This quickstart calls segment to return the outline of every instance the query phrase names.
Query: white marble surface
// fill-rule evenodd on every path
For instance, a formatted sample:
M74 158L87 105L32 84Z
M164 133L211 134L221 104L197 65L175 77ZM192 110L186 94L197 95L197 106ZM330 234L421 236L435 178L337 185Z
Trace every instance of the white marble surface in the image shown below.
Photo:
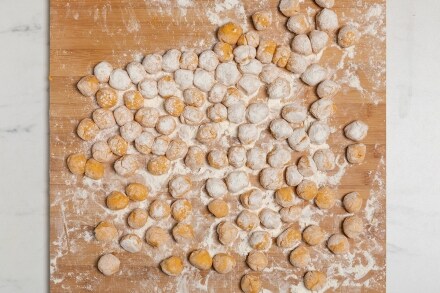
M440 284L437 279L440 260L440 214L437 210L440 203L440 181L437 177L440 160L439 150L440 142L440 116L437 111L440 107L440 56L438 52L440 38L436 30L440 29L440 2L436 0L388 0L388 8L388 170L388 292L439 292ZM2 0L0 4L0 50L1 54L0 83L2 91L0 97L0 186L1 190L0 219L0 292L47 292L48 256L48 147L48 1L36 0Z

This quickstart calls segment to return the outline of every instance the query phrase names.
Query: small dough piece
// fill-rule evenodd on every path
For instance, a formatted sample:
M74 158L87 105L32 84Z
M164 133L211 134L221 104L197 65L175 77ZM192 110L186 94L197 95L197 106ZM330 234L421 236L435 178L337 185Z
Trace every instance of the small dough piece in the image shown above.
M101 89L99 89L96 93L96 101L99 106L104 109L108 109L112 108L117 105L118 99L117 92L113 89L109 87L105 87Z
M332 208L335 204L336 200L335 199L334 190L327 186L323 186L318 189L318 192L315 198L315 204L321 209L328 209Z
M265 64L262 69L262 71L259 76L261 80L262 81L267 84L272 84L280 75L280 68L275 65L271 63L269 64Z
M228 110L224 105L220 103L217 103L207 108L207 117L213 122L222 122L226 120L227 119L228 111Z
M369 128L367 124L362 121L358 120L356 120L345 126L344 131L345 135L347 138L352 140L358 142L362 140L367 136L368 130Z
M200 147L196 146L189 147L189 148L184 161L186 166L187 166L192 170L196 170L200 169L204 164L205 166L206 158L205 160L206 154Z
M246 259L246 262L250 269L254 271L262 271L267 267L268 263L268 259L265 253L261 251L252 250L248 255Z
M180 222L184 220L191 214L192 210L192 205L190 201L186 199L181 199L174 201L172 205L171 206L171 214L174 219L178 222Z
M276 203L283 207L288 207L293 205L295 200L295 196L294 189L291 187L285 187L278 189L275 193L275 199Z
M292 41L291 46L293 51L299 54L307 56L311 55L313 52L311 42L309 38L306 34L299 34L301 35L296 35Z
M311 246L314 246L320 244L324 241L325 235L321 228L319 226L315 225L311 225L304 229L304 230L302 234L303 238L304 241Z
M116 135L108 139L108 144L112 152L117 156L122 156L126 155L128 147L128 142L124 140L121 136L117 135Z
M272 15L271 11L267 10L267 11L262 10L264 11L260 11L256 12L252 15L252 19L255 29L258 31L266 30L267 28L271 26L272 22Z
M150 74L154 74L157 73L162 70L162 56L158 54L149 54L145 56L142 62L142 66L143 65L145 70Z
M166 112L172 116L176 117L180 116L183 112L185 105L182 99L181 99L177 97L173 96L166 99L165 98L164 104L164 108Z
M219 64L219 60L216 53L212 50L204 50L199 56L199 67L207 71L214 71L218 65Z
M189 261L192 265L200 270L209 270L211 269L213 260L209 252L205 249L197 249L199 250L195 250L190 254L189 258Z
M151 158L147 164L147 169L152 175L157 176L166 174L169 170L171 165L171 162L164 156L157 156L152 158Z
M238 230L236 226L232 223L228 221L224 221L220 223L219 223L216 229L218 236L218 241L224 245L229 245L233 243L236 239L238 235Z
M301 232L297 229L293 227L289 227L280 234L277 238L277 246L282 248L289 249L290 249L300 244L301 240Z
M327 278L325 274L321 272L317 271L309 271L305 274L304 279L304 285L308 290L313 291L318 291L322 289L325 285Z
M114 210L121 210L127 207L129 203L129 199L124 193L117 191L113 191L107 196L106 200L106 204L109 209Z
M335 111L335 107L332 100L330 99L320 99L316 101L311 105L310 111L313 116L320 120L327 120Z
M166 157L171 161L172 161L184 158L188 151L188 148L187 143L180 139L175 139L171 141L167 151L166 152Z
M247 155L246 166L253 170L259 170L263 169L266 165L267 154L266 153L262 148L258 147L253 147L247 151Z
M293 73L298 74L302 74L307 68L310 64L310 62L305 56L292 52L288 60L286 65L286 69Z
M251 212L247 210L243 210L237 217L236 222L237 226L246 231L250 231L256 228L260 223L259 217L254 213Z
M315 0L315 3L321 7L324 8L332 8L334 6L335 2L334 0Z
M170 195L174 198L182 198L187 195L190 191L192 187L192 181L189 176L183 175L177 175L171 179L168 184L168 188Z
M281 99L286 98L290 95L291 91L291 88L288 80L284 78L280 77L270 84L267 91L270 100L271 99Z
M221 42L217 42L214 47L213 50L217 55L218 60L221 62L228 62L232 61L234 57L233 52L233 48L230 44L223 42L219 41Z
M144 68L141 63L134 61L132 62L130 62L126 67L127 72L131 80L134 84L137 84L148 76Z
M307 109L302 105L298 103L291 103L286 105L282 108L281 115L287 122L292 123L302 123L307 117Z
M330 134L330 129L328 125L323 122L319 121L314 121L316 122L313 122L309 129L308 134L310 141L315 144L319 145L324 144L327 140Z
M174 118L172 116L168 115L164 115L159 117L157 122L155 128L158 132L164 135L169 135L173 133L175 131L176 127L176 122Z
M301 157L300 158L297 165L298 170L304 177L308 177L312 176L316 173L317 169L312 157L307 155L305 155Z
M268 208L265 208L260 211L259 216L260 221L263 226L269 229L276 229L281 226L281 223L280 214L277 212Z
M237 88L235 87L229 87L226 92L226 94L223 101L221 102L227 107L231 107L236 105L238 101L239 102L244 102L243 99L245 98L243 92Z
M196 107L200 107L205 103L206 97L207 95L199 89L197 88L188 88L190 89L186 89L183 93L183 96L185 104L191 106Z
M241 194L239 198L242 205L246 208L252 210L256 210L261 208L263 204L264 195L263 194L259 189L253 189Z
M310 22L305 14L300 13L298 14L292 15L288 20L287 25L287 29L292 32L298 35L303 34L305 34L309 32L311 28Z
M344 254L348 252L350 247L350 245L348 239L344 235L340 234L332 234L327 241L327 246L331 252L338 255L339 254Z
M162 57L162 67L163 71L168 72L174 72L179 69L180 65L180 58L182 53L179 50L175 49L169 49Z
M124 236L123 236L120 241L120 244L123 249L131 253L136 253L141 251L142 247L142 239L138 236L134 234L128 234Z
M267 104L265 103L253 103L248 106L247 110L247 114L246 116L250 123L258 124L266 120L269 114L269 108Z
M200 126L199 127L196 136L197 141L198 141L203 144L210 144L215 142L218 138L219 134L217 125L214 123L210 123L208 124L204 124Z
M138 137L139 137L142 132L142 126L138 123L134 121L130 121L120 127L120 133L123 139L128 142L132 142Z
M300 11L300 1L298 0L281 0L279 4L279 8L281 12L284 16L289 17L294 15Z
M157 199L150 204L149 209L149 214L153 219L158 220L165 219L169 217L171 212L171 210L170 206L165 200Z
M362 207L363 203L362 197L360 196L358 192L352 192L344 196L343 201L343 205L347 212L352 213L356 213L360 211Z
M125 191L130 200L135 201L143 201L148 197L149 193L149 187L143 184L139 183L130 183L130 184L126 186Z
M194 233L193 229L191 225L182 223L181 222L179 223L173 227L172 232L173 238L179 243L183 243L188 242L193 239L194 239Z
M198 56L195 52L191 51L186 51L182 53L180 60L180 67L181 69L194 71L198 66Z
M261 63L268 64L266 63L271 63L276 50L277 44L272 40L261 40L256 53L256 57Z
M348 237L354 239L352 238L357 238L363 231L363 221L360 217L356 216L350 216L346 218L345 218L342 226L344 234Z
M227 154L225 151L221 150L211 150L213 151L209 152L207 157L208 163L210 166L216 169L222 169L228 166L229 165L228 160Z
M184 110L181 116L180 115L181 121L181 122L190 125L200 125L204 117L204 113L199 109L197 107L189 106L185 106Z
M194 74L194 85L201 90L205 92L209 92L213 86L215 82L214 76L213 72L207 71L203 69L197 68ZM221 64L225 64L227 63L223 63Z
M76 153L69 155L66 162L68 168L70 172L76 175L83 175L85 171L85 168L87 160L86 156L82 153Z
M251 96L257 93L261 87L261 83L257 75L251 74L243 74L243 75L239 81L238 84L239 87L246 95Z
M269 127L272 134L276 140L284 140L288 138L292 135L293 131L292 127L289 124L286 120L279 118L275 118L277 119L272 120Z
M178 95L179 91L179 87L171 75L164 75L158 82L158 92L161 97L166 98L171 97L169 96L174 96Z
M229 22L219 28L217 34L218 39L223 42L227 43L231 45L235 45L242 34L243 32L242 28L237 23Z
M318 190L317 184L312 181L305 179L296 187L296 194L301 198L305 200L311 200L315 198L317 194Z
M132 84L130 78L128 74L125 70L118 68L119 69L114 69L110 75L109 80L109 85L113 88L120 91L124 91L130 88Z
M335 156L333 152L329 149L319 149L321 150L317 150L313 156L313 159L318 170L321 171L329 171L334 169L335 167Z
M296 248L290 253L289 260L291 264L295 267L299 268L303 268L307 267L311 260L311 258L309 250L306 246L302 245Z
M225 274L230 272L235 268L236 264L235 258L232 256L228 254L224 253L217 253L213 258L213 266L214 270L221 274Z
M217 218L221 218L226 217L229 213L229 207L226 201L225 201L221 199L213 199L208 205L208 210Z
M97 126L101 129L107 129L112 127L116 125L116 122L112 111L105 109L103 109L99 108L94 111L92 115L93 120Z
M238 138L242 144L247 145L254 143L258 140L260 134L258 129L255 125L255 124L246 123L244 124L239 125L238 130Z
M339 30L338 37L338 44L343 48L347 48L355 45L359 42L360 36L360 32L352 25L345 25Z
M148 218L148 215L145 209L135 208L129 215L127 221L129 226L134 229L139 229L143 227L146 223Z
M230 173L227 176L225 181L229 191L232 193L237 193L241 191L249 185L249 179L247 173L243 171L234 171Z
M265 168L260 172L259 179L260 183L263 187L264 188L270 190L275 190L281 188L284 182L283 178L284 178L283 170L282 169L274 168Z
M95 227L94 232L95 237L97 241L104 242L109 242L118 238L118 231L117 229L112 222L108 221L102 221Z
M239 168L243 167L246 163L247 157L247 153L245 148L241 146L233 146L229 148L228 152L228 156L229 164L234 167Z
M126 177L133 175L139 168L140 166L138 159L136 155L124 155L124 156L117 160L114 164L114 168L117 174Z
M112 254L104 254L99 258L97 266L99 271L106 276L109 276L114 274L118 272L120 267L120 261L117 257Z
M227 187L225 183L222 179L218 178L210 178L206 180L205 187L208 194L210 196L214 198L218 198L227 195L228 191Z
M164 273L170 276L176 276L180 275L183 270L184 267L182 258L177 256L171 256L160 263L161 268Z
M255 231L250 234L249 239L249 244L253 249L258 250L267 250L271 247L272 241L271 234L265 231Z
M167 136L163 136L165 135L156 137L151 149L152 154L157 155L165 155L170 143L170 138Z
M316 28L322 31L326 31L331 32L336 30L339 26L337 14L334 11L327 8L323 8L316 16Z
M249 31L244 34L241 35L237 42L237 45L249 45L255 48L257 48L260 42L260 37L257 31Z
M241 64L246 64L256 57L256 50L254 47L247 45L241 45L243 46L238 46L233 50L234 58L235 62Z
M313 53L317 54L327 47L328 41L329 41L329 37L327 33L323 31L315 30L314 30L310 32L309 36L312 48Z
M105 61L101 61L101 62L96 65L95 64L94 71L95 72L93 72L95 76L99 81L99 82L104 83L108 82L109 80L110 75L113 70L113 67L109 62Z
M259 276L254 274L246 274L241 278L240 285L241 288L244 293L257 293L261 292L262 286L262 282Z
M335 96L338 92L340 90L340 86L335 82L327 79L320 83L317 88L317 94L319 98L331 98Z
M281 146L276 146L267 156L267 161L270 166L274 168L281 168L285 166L291 159L291 152L289 151L285 148Z
M295 165L293 165L286 168L286 181L287 185L292 186L296 186L301 183L301 182L303 179L303 175L299 172L297 166Z
M231 105L227 108L228 114L228 120L233 123L238 124L243 122L245 118L246 110L246 106L244 102L245 101L239 101Z
M93 75L89 75L82 77L77 84L77 87L80 92L83 96L90 97L95 95L99 88L99 81L97 77Z
M292 52L288 46L278 46L276 49L272 62L279 67L283 68L286 67L287 64Z
M216 83L212 88L209 94L208 98L209 102L214 103L219 103L223 102L223 100L226 94L227 90L227 86L224 85L220 83Z
M156 226L152 226L147 229L145 236L146 243L155 248L157 248L163 246L170 240L170 237L166 230L160 227Z
M92 157L99 162L103 163L110 162L114 157L112 152L110 148L107 143L108 142L102 141L97 141L92 147Z
M302 81L305 83L310 86L315 86L327 78L327 74L328 74L327 70L321 66L317 64L311 64L301 76Z
M138 89L142 96L147 99L151 99L155 98L158 94L158 84L156 80L150 79L149 78L142 80L138 85Z
M177 85L178 84L180 88L180 89L184 90L193 86L194 80L194 75L193 71L189 70L179 69L174 73L174 79Z
M226 63L222 63L218 65L215 72L216 72L216 80L226 86L234 86L238 81L241 75L239 71L235 62L228 62Z
M300 218L301 214L302 211L300 207L296 206L289 206L291 207L287 207L283 208L279 211L281 218L282 221L286 223L291 223L296 221Z
M92 179L97 180L101 179L104 175L104 165L96 160L94 159L88 159L85 165L85 176L86 176Z
M256 59L252 59L246 64L241 64L239 65L240 71L244 74L251 74L256 75L258 76L261 72L263 68L263 67L262 63L258 60Z
M77 133L79 137L85 141L90 141L94 139L98 134L99 132L99 128L92 119L88 118L84 118L84 119L80 121L77 127Z
M124 106L120 106L114 110L114 116L116 121L119 126L123 126L125 124L131 121L133 121L134 117L133 113L126 107Z

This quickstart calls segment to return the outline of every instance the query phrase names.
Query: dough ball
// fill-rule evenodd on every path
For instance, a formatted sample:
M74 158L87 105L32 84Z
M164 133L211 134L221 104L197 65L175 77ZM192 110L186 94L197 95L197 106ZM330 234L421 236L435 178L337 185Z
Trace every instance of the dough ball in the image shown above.
M183 52L180 59L180 67L181 69L190 70L194 71L198 66L198 56L195 52L191 51L185 51L187 52Z
M223 25L218 29L217 36L220 41L227 43L231 45L235 45L242 34L243 32L242 28L237 23L229 22Z
M234 56L233 53L233 48L230 44L223 42L217 42L214 47L213 50L216 54L219 62L228 62L232 61ZM218 65L217 63L216 67Z
M246 231L250 231L256 228L260 223L259 217L255 214L247 210L243 210L237 217L236 222L237 226Z
M363 203L362 197L360 196L358 192L352 192L344 196L343 201L343 205L347 212L352 213L356 213L360 211L362 207Z
M300 34L302 35L296 35L293 39L291 44L292 50L296 53L307 56L312 54L313 52L311 42L308 36L304 34Z
M207 71L199 68L195 70L194 77L194 85L201 90L205 92L209 92L213 86L215 82L214 76L213 72Z
M143 184L137 183L131 183L126 186L125 191L130 200L135 201L143 201L148 197L149 193L149 187Z
M266 64L271 63L276 50L277 44L272 40L261 40L256 53L256 58L262 63Z
M128 147L128 142L124 140L121 136L117 135L116 135L108 139L108 144L112 152L117 156L122 156L126 155Z
M321 66L317 64L311 64L301 76L302 81L305 83L310 86L315 86L327 78L327 74L328 74L327 70Z
M243 167L246 163L247 157L247 153L245 148L241 146L233 146L229 148L228 152L228 156L229 164L234 167L239 168Z
M326 49L329 39L328 34L325 32L317 30L313 30L309 35L313 53L317 54L323 50L325 47Z
M292 135L293 131L292 127L290 126L288 122L283 119L279 118L275 118L277 119L272 120L269 127L272 134L276 140L284 140L288 138Z
M166 174L169 171L171 163L165 156L158 156L151 158L147 164L147 170L153 175L157 176Z
M180 222L184 220L191 214L192 210L192 206L191 202L185 199L181 199L174 201L172 205L171 206L171 214L174 219L178 222Z
M275 199L276 203L283 207L288 207L294 205L295 195L293 188L291 187L284 187L279 189L275 192Z
M304 279L304 285L308 290L313 291L318 291L322 289L325 285L327 277L324 273L317 271L309 271L305 274Z
M208 153L207 159L210 166L216 169L222 169L228 166L228 158L226 152L221 150L212 150L212 151Z
M327 241L327 246L332 253L337 254L344 254L348 252L350 247L350 245L348 239L344 235L340 234L333 234Z
M297 166L295 165L293 165L286 168L286 181L287 185L292 186L296 186L301 183L301 182L303 179L303 175L299 172Z
M261 292L262 286L262 282L259 276L254 274L246 274L241 278L240 285L241 288L244 293L257 293Z
M344 131L345 135L347 138L352 140L358 142L362 140L367 136L368 130L369 128L367 124L362 121L358 120L356 120L345 126Z
M193 228L191 225L182 223L181 222L179 223L173 227L172 232L173 238L179 243L183 243L188 242L194 239L194 233Z
M167 115L163 115L158 118L155 128L158 132L164 135L169 135L174 132L174 131L176 128L176 123L175 119L171 116Z
M331 98L335 96L338 92L340 88L340 87L336 82L329 80L325 80L319 84L317 88L317 95L321 98Z
M176 276L180 275L183 270L184 267L182 258L177 256L171 256L160 263L161 268L164 273L170 276Z
M215 271L221 274L225 274L230 272L235 268L236 264L235 258L232 256L228 254L224 253L217 253L213 258L213 267Z
M105 83L109 81L109 79L110 75L113 70L113 66L110 63L106 61L103 61L99 63L94 67L94 76L100 81L98 82Z
M305 179L296 187L296 194L301 198L305 200L311 200L315 198L317 194L318 190L317 184L312 181Z
M244 103L243 99L245 98L243 92L238 89L235 87L229 87L226 92L226 94L223 101L223 104L228 107L232 107L234 106L239 102L240 102Z
M218 65L219 64L219 60L216 53L212 50L206 50L202 52L199 57L199 67L207 71L214 71Z
M192 170L197 170L204 166L206 159L205 161L206 154L200 147L196 146L191 146L189 148L185 158L185 165L189 167Z
M145 236L146 243L155 248L158 248L164 246L170 239L170 237L166 230L160 227L156 226L151 226L151 227L147 229Z
M324 8L332 8L334 5L335 1L333 0L315 0L315 3L321 7Z
M301 208L297 206L289 206L291 207L287 207L283 208L279 211L280 215L282 221L286 223L291 223L296 221L300 218L301 214Z
M135 253L140 252L142 248L142 239L138 236L134 234L130 234L123 236L120 241L120 244L122 248L128 252Z
M283 68L286 67L288 61L290 57L292 52L288 46L278 46L276 49L272 62L279 67Z
M300 1L298 0L281 0L279 4L279 9L284 16L289 17L294 15L300 11Z
M203 249L197 249L199 250L195 250L190 254L189 258L189 262L195 267L201 270L209 270L211 269L213 260L210 254L207 250Z
M161 156L165 155L165 154L168 149L170 142L170 138L167 136L159 136L157 137L156 137L151 149L151 152L155 155L161 155Z
M224 85L220 83L216 83L212 88L209 94L208 98L209 102L214 103L221 103L223 100L225 96L227 91L227 87Z
M272 64L265 64L262 69L262 71L259 76L262 81L267 84L271 84L278 78L280 74L280 70L276 65Z
M89 75L81 78L77 84L77 87L80 92L83 96L89 97L95 95L99 88L99 80L93 75Z
M246 116L250 123L252 123L257 124L266 120L269 114L269 108L267 104L265 103L253 103L248 106L247 111L247 116Z
M301 156L299 160L297 166L299 173L301 173L304 177L308 177L312 176L316 173L317 169L316 165L311 156Z
M254 271L262 271L267 267L268 263L268 259L265 253L260 251L251 251L248 255L246 259L246 262L250 269Z
M98 134L99 132L99 128L92 119L88 118L84 118L86 119L81 120L78 125L77 128L77 133L79 137L85 141L89 141L94 139Z
M145 70L150 74L154 74L157 73L162 70L162 56L158 54L149 54L145 56L142 62L142 66L143 65Z
M282 108L281 115L287 122L292 123L302 123L307 117L307 109L302 105L298 103L291 103L286 105Z
M241 124L238 128L238 139L239 139L241 143L246 145L254 143L259 137L259 132L257 127L253 124L244 123L246 124Z
M244 102L243 101L239 101L229 106L227 110L228 112L227 117L230 122L238 124L243 122L245 118L246 108L246 106Z
M239 198L242 205L247 209L256 210L261 208L263 204L264 195L263 194L259 189L253 189L241 194Z
M138 84L138 89L142 96L147 99L151 99L155 98L158 94L158 85L157 81L148 78L143 80Z
M229 173L226 178L226 184L228 188L228 190L232 193L237 193L241 191L249 185L249 179L247 173L243 171L234 171L230 173Z
M183 175L177 175L171 179L168 184L168 188L170 195L174 198L181 198L188 194L192 187L192 181L189 176Z
M120 267L120 261L117 257L112 254L104 254L99 258L98 263L98 270L103 274L106 276L109 276L114 274L118 272Z
M127 72L131 80L134 84L137 84L148 76L142 64L138 62L134 61L132 62L130 62L126 67Z
M183 140L179 139L175 139L170 142L167 152L166 150L166 157L171 161L173 161L179 159L184 158L188 151L188 147L186 143Z
M117 229L112 222L108 221L102 221L95 227L94 232L95 237L97 241L104 242L108 242L113 240L117 238L118 236L118 231Z
M224 245L229 245L234 242L238 235L238 230L236 226L232 223L227 221L222 221L224 222L219 223L216 229L218 236L218 241Z
M289 260L291 264L295 267L300 268L306 268L310 262L311 258L310 253L308 248L302 245L296 248L290 253Z
M305 14L294 14L288 19L287 24L287 29L292 32L298 35L305 34L309 32L311 28L310 22Z
M222 122L226 120L228 114L228 110L224 105L220 103L217 103L207 108L207 117L213 122Z
M190 106L185 106L184 110L181 116L181 122L190 125L200 125L204 117L204 114L201 110L196 107Z
M109 209L114 210L121 210L127 207L129 203L129 199L124 193L117 191L113 191L107 196L106 200L106 204Z
M268 154L267 159L269 165L274 168L281 168L285 166L291 159L291 153L286 148L279 146L277 146Z
M274 81L274 82L269 85L268 90L268 95L270 99L278 99L287 98L290 94L291 90L290 86L289 81L284 78L280 77Z
M310 62L305 56L292 52L288 60L286 65L286 69L293 73L297 74L301 74L304 73L307 68L310 64Z
M319 244L323 242L325 237L324 233L320 227L315 225L311 225L306 228L305 229L302 234L304 241L311 246L314 246Z
M104 175L104 165L96 160L94 159L88 159L85 165L85 176L86 176L92 179L97 180L101 179Z
M112 108L117 105L118 99L117 92L113 89L109 87L105 87L101 89L99 89L96 93L96 101L99 106L104 109L108 109Z
M337 14L332 10L325 8L324 7L316 16L316 25L319 30L323 31L327 31L331 32L336 30L339 26Z
M114 168L117 174L118 174L125 177L133 175L139 168L140 166L138 159L135 155L124 155L123 157L117 160L114 164Z
M86 156L82 153L75 153L68 156L67 161L67 166L70 172L76 175L83 175L85 171L85 168L87 160Z
M116 121L119 126L122 126L131 121L133 121L134 117L133 113L126 107L124 106L120 106L114 110L114 116Z
M283 171L282 169L272 168L264 168L260 173L259 179L260 183L263 187L264 188L270 190L275 190L281 188L284 182L283 178L284 176Z
M315 101L311 106L310 111L313 116L320 120L325 120L329 118L335 111L335 107L332 100L330 99L322 99Z
M162 69L166 72L174 72L179 69L180 65L180 61L181 53L179 50L175 49L169 49L162 57Z
M135 208L129 215L127 221L129 226L134 229L139 229L143 227L146 223L148 218L148 215L146 211L142 209L138 208Z
M323 186L318 189L318 192L315 198L315 204L321 209L328 209L332 208L335 204L335 197L334 192L331 188L327 186Z
M345 25L339 30L338 37L338 44L343 48L347 48L353 46L357 44L360 38L360 33L354 26L350 25Z
M308 131L308 135L311 142L318 145L324 144L327 140L330 134L330 129L328 125L323 122L319 121L314 121L316 122L313 122Z
M114 69L110 75L109 80L109 85L113 88L120 91L124 91L130 88L132 84L130 78L128 74L125 70L121 69Z
M261 62L260 61L256 59L253 59L249 61L249 63L239 65L240 69L243 74L251 74L256 75L258 76L262 71L263 66Z
M343 231L346 236L350 238L357 238L363 231L363 222L361 218L357 216L350 216L346 218L345 218L343 222Z
M257 93L261 86L261 83L259 79L256 75L252 74L244 74L241 78L238 83L239 88L243 91L246 95L251 96Z
M335 167L335 156L333 152L329 149L319 149L321 150L317 150L313 156L313 159L318 170L323 171L329 171L334 169Z
M179 98L173 96L166 99L165 98L164 104L164 108L166 112L172 116L176 117L180 116L183 112L185 105L183 101Z
M190 70L178 69L179 70L175 71L174 76L175 81L180 87L181 90L186 89L191 87L192 85L193 87L194 77L194 72Z
M134 121L130 121L120 127L120 133L123 139L128 142L132 142L138 137L139 137L142 132L142 126L138 123Z
M92 147L92 157L99 162L104 163L111 161L114 158L111 150L106 141L97 141Z
M206 182L205 187L208 194L210 196L214 198L218 198L227 195L228 192L227 187L225 183L222 179L216 178L208 178Z
M183 93L184 101L186 105L197 107L201 107L205 102L207 94L203 92L197 88L188 88L190 89L186 89Z
M272 239L269 233L265 231L255 231L250 234L249 239L249 244L253 249L260 250L266 250L270 248L272 243Z
M247 151L246 162L246 166L253 170L259 170L263 169L266 165L266 161L267 155L265 151L262 148L258 147L253 147Z
M256 30L259 31L265 30L272 25L272 15L271 11L258 11L253 14L252 17L253 24Z
M260 42L260 37L257 31L249 31L241 35L237 42L237 45L249 45L255 48L257 48Z
M275 211L268 208L265 208L260 211L259 216L260 221L263 226L269 229L277 229L280 225L281 227L281 221L279 213Z
M238 81L241 75L237 67L236 63L232 62L228 62L226 63L222 63L217 66L216 71L216 80L226 86L234 86Z
M297 229L293 227L289 227L280 234L277 238L277 246L285 249L290 248L292 248L300 244L302 236L301 237L301 232Z
M101 129L105 129L110 128L116 125L116 122L112 111L104 109L97 109L93 112L92 116L93 120L97 126Z
M158 92L161 97L166 98L171 97L169 96L174 96L178 95L179 91L179 87L171 75L167 75L158 80Z
M222 218L227 216L229 213L229 207L225 200L219 199L214 199L208 204L208 208L209 212L214 215L214 217L218 218Z
M204 124L200 126L197 132L196 137L197 141L198 141L203 144L208 144L213 143L217 140L219 135L218 133L218 129L215 123L211 123L209 124Z

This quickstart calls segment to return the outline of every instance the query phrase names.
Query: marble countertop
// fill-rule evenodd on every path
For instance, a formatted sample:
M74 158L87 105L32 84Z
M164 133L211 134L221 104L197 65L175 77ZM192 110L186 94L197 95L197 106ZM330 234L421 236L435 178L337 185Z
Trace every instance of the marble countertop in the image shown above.
M435 178L440 160L438 149L440 142L440 132L436 129L440 123L440 116L430 109L440 109L439 87L436 80L440 75L440 56L437 52L440 45L435 29L440 27L440 19L436 12L440 11L440 3L435 0L412 1L408 0L389 0L387 4L388 14L388 98L387 123L388 127L387 196L388 231L387 238L387 286L389 292L437 292L440 288L437 276L440 259L440 229L438 225L440 218L437 207L440 203L440 180ZM0 223L0 292L48 292L48 160L48 1L21 1L3 0L0 5L0 46L2 65L0 76L2 92L0 96L0 184L1 188Z

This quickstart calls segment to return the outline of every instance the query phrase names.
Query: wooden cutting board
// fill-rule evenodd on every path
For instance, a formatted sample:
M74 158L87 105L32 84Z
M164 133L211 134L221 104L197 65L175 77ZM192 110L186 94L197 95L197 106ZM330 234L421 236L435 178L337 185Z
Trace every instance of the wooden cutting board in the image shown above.
M117 244L101 245L94 240L92 231L95 225L103 219L114 219L119 229L127 229L123 219L134 206L126 211L113 214L107 212L104 203L105 196L117 185L111 177L96 183L70 174L65 166L66 157L73 152L84 151L89 153L90 145L83 143L74 133L79 120L90 115L96 104L90 99L80 95L74 86L80 77L92 72L93 65L105 59L117 67L121 67L144 54L174 48L194 48L200 51L214 45L217 24L228 18L244 24L252 13L261 9L269 9L275 14L273 28L261 34L286 45L293 36L284 29L286 20L277 10L278 0L255 1L247 0L155 0L151 1L131 0L52 0L50 5L50 268L50 292L239 292L239 280L244 273L249 271L242 256L237 255L237 267L233 273L222 275L212 272L201 272L189 267L180 278L166 276L158 269L158 259L161 254L145 246L143 253L130 254L119 248ZM351 241L350 256L332 256L323 245L312 250L313 268L327 271L329 278L327 292L385 292L385 33L385 0L338 0L335 8L341 24L353 21L358 23L363 34L362 40L355 50L341 50L334 44L323 53L321 63L334 71L335 77L342 85L342 91L335 99L337 111L330 124L336 130L329 142L335 153L343 155L345 146L349 143L342 135L343 126L355 119L363 120L371 126L366 141L368 152L364 164L348 167L337 189L338 198L351 191L359 191L365 200L364 210L361 214L365 222L365 232L359 241ZM288 251L281 251L274 245L269 252L269 268L262 275L264 288L273 292L300 292L303 270L295 269L288 264ZM120 273L111 277L105 277L96 270L96 263L99 255L113 251L122 261ZM192 204L199 210L194 217L198 242L207 235L213 237L211 224L214 220L197 201ZM339 204L319 218L327 233L339 232L341 220L347 215ZM184 248L173 247L171 252L184 255L203 244L194 243ZM317 99L312 89L305 88L301 97L308 103ZM305 0L301 8L313 15L318 7L310 0ZM109 165L106 172L112 172Z

